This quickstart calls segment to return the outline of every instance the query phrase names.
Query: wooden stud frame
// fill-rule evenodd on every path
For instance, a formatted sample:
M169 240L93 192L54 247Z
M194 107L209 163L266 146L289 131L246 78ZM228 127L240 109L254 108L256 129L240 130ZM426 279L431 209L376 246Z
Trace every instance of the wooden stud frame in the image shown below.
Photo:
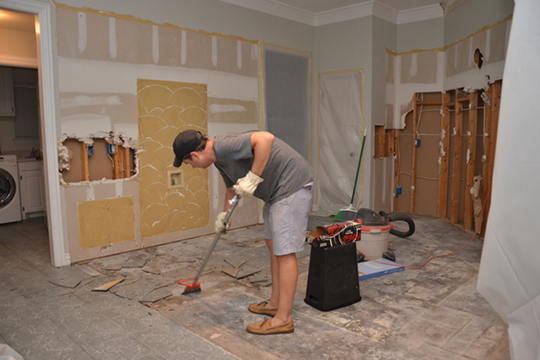
M459 90L456 89L455 94L456 99L455 104L455 120L453 146L453 155L452 178L451 205L451 209L450 220L452 224L456 224L458 221L459 212L460 188L461 160L462 133L463 117L463 102L457 100Z
M394 171L394 192L393 205L393 209L396 210L398 206L398 198L397 189L399 177L398 175L399 173L399 152L400 154L399 149L400 144L399 139L400 135L400 131L396 129L394 133L394 146L395 150Z
M418 101L418 93L413 96L413 119L412 124L413 138L411 180L411 195L410 212L415 213L415 199L417 164L417 148L414 144L418 122L418 113L420 105L436 105L441 104L441 125L439 175L437 216L442 218L449 217L451 223L457 224L459 220L461 177L465 178L465 191L463 203L463 226L465 230L472 230L474 225L474 211L472 195L470 191L474 184L474 178L477 164L476 159L478 128L478 110L480 90L469 94L465 97L457 97L464 92L461 88L441 94L441 102L433 101ZM491 190L500 104L502 82L499 80L492 84L487 91L487 97L491 100L484 103L484 110L485 122L483 138L482 180L481 195L482 202L484 205L482 227L480 235L484 236L488 217L491 197ZM386 156L392 156L392 151L395 155L394 168L394 177L395 191L397 192L400 156L400 129L388 130L387 143L393 138L393 150L390 144L386 144ZM461 174L463 156L467 157L465 174ZM462 154L463 135L467 140L467 152ZM394 193L393 208L398 209L398 197ZM451 111L455 111L454 127L451 128ZM468 111L467 122L464 123L464 111ZM452 165L450 168L450 156L452 156Z
M82 181L89 181L90 179L89 169L88 158L88 145L83 142L81 142L81 156L82 176Z
M442 102L441 107L442 111L441 120L441 130L440 153L439 176L438 201L437 216L442 218L446 217L447 211L448 184L449 156L450 134L450 112L448 103L450 103L450 92L446 92L441 95Z
M495 83L491 84L488 90L488 96L490 100L490 106L485 106L486 116L486 127L484 136L485 140L484 145L484 153L486 157L483 170L482 203L485 204L482 215L483 219L482 225L481 236L485 236L485 232L489 213L491 198L491 190L496 144L501 95L501 81L496 81Z
M411 188L410 209L410 213L414 213L415 207L416 178L416 168L417 148L415 144L417 137L416 133L418 124L418 102L417 95L415 92L413 102L413 120L412 131L413 131L412 135L413 139L412 158L411 183Z
M473 189L476 164L476 148L477 134L478 112L478 92L475 91L470 94L469 98L468 131L467 149L466 178L464 205L464 230L471 230L473 223L473 199L470 190L472 187Z
M381 158L385 156L385 146L386 148L385 141L385 126L381 125L375 125L375 142L374 157L377 158Z
M131 157L132 157L131 149L120 146L116 146L116 153L112 155L114 169L113 170L113 179L120 179L127 178L131 177L132 165ZM88 152L88 145L83 142L80 143L81 170L82 178L80 181L90 181L89 159Z

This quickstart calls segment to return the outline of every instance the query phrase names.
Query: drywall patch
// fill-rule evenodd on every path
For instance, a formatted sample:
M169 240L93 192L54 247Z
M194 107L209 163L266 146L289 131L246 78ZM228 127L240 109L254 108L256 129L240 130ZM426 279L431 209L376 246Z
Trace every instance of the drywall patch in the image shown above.
M140 146L147 150L138 154L139 166L139 183L140 227L141 237L147 237L206 226L209 224L209 208L208 169L194 169L189 166L182 167L183 187L169 188L169 172L177 169L173 167L174 154L172 150L172 143L179 132L191 128L207 134L207 88L205 84L199 84L152 80L138 79L137 83L139 111L139 134Z
M424 52L420 53L405 54L401 56L401 83L433 84L437 83L437 63L438 65L437 56L437 52ZM417 69L423 69L420 71Z
M61 133L67 137L80 138L87 136L93 136L106 135L111 127L111 121L110 116L94 114L80 114L78 115L65 116L61 118Z
M135 239L134 203L132 197L122 197L117 198L79 202L77 206L78 211L80 246L81 250L85 250L97 247L105 246Z
M230 99L208 98L208 110L209 122L230 123L256 123L258 112L256 103L252 101L245 101Z

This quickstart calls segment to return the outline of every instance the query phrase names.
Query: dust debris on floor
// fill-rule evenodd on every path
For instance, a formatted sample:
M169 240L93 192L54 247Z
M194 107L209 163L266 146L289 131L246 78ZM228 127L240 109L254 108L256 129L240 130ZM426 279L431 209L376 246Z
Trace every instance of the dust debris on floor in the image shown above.
M304 302L309 269L311 246L297 254L299 277L292 314L295 326L294 334L260 338L245 331L247 324L261 321L265 317L247 311L249 304L268 300L271 293L270 261L264 239L264 225L228 231L219 241L200 279L201 292L182 295L186 284L195 277L215 235L210 235L98 259L60 268L52 268L46 229L35 220L30 219L18 224L3 225L0 235L0 343L6 343L27 359L51 358L104 359L312 359L314 355L327 359L412 359L416 360L449 359L476 360L510 360L506 325L475 288L483 243L476 239L467 247L455 255L435 259L420 270L406 270L360 281L361 302L331 311L319 311ZM439 219L414 216L417 232L407 239L390 236L389 246L397 256L396 262L413 267L422 265L428 258L457 250L470 240L471 235ZM309 228L330 222L328 218L310 216Z

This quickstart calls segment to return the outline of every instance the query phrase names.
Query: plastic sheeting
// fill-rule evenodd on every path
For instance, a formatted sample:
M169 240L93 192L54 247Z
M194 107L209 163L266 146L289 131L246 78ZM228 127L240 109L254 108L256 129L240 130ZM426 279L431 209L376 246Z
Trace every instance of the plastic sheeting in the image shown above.
M319 162L318 167L319 205L318 214L336 214L340 209L349 205L351 201L357 168L360 155L365 122L363 110L363 71L344 72L324 74L319 75ZM362 200L363 172L361 168L353 203L358 208ZM362 159L362 169L366 160L366 151L364 151L364 159Z
M538 92L540 81L540 22L540 0L516 0L503 81L496 156L494 170L491 208L486 233L477 286L478 290L500 314L509 326L510 353L513 359L540 359L540 270L538 265L540 253L540 223L537 210L540 203L539 179L540 175L540 104Z

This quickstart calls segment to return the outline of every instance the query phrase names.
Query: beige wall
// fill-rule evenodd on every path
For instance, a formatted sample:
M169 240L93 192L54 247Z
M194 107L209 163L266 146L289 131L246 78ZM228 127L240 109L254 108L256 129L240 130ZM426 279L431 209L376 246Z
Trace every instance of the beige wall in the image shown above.
M37 59L36 36L34 32L30 32L13 30L0 28L0 65L13 66L35 67L37 64ZM30 144L26 143L18 143L14 142L15 136L15 126L13 117L0 117L0 147L3 153L22 155L29 155L29 152L33 146L39 146L39 142ZM14 80L17 81L16 77Z
M0 45L0 60L4 57L11 57L37 60L36 40L35 32L15 31L17 30L4 29L0 28Z
M224 190L217 170L212 167L206 170L181 167L184 187L170 187L169 173L176 170L172 165L173 158L172 143L178 132L192 127L212 136L222 133L259 128L259 58L258 45L252 41L182 29L171 25L157 25L132 17L111 14L103 15L91 10L79 11L59 7L56 12L57 27L61 141L95 142L113 136L119 136L136 151L137 174L127 179L63 183L67 215L69 244L71 260L76 261L213 233L213 220L223 207ZM115 198L127 200L114 202L117 213L108 215L125 217L130 212L134 227L133 238L118 237L116 230L106 220L93 225L100 237L92 243L88 241L85 213L108 214L102 210ZM233 223L234 227L258 224L258 202L254 199L244 199L239 205ZM124 223L131 229L131 223Z

